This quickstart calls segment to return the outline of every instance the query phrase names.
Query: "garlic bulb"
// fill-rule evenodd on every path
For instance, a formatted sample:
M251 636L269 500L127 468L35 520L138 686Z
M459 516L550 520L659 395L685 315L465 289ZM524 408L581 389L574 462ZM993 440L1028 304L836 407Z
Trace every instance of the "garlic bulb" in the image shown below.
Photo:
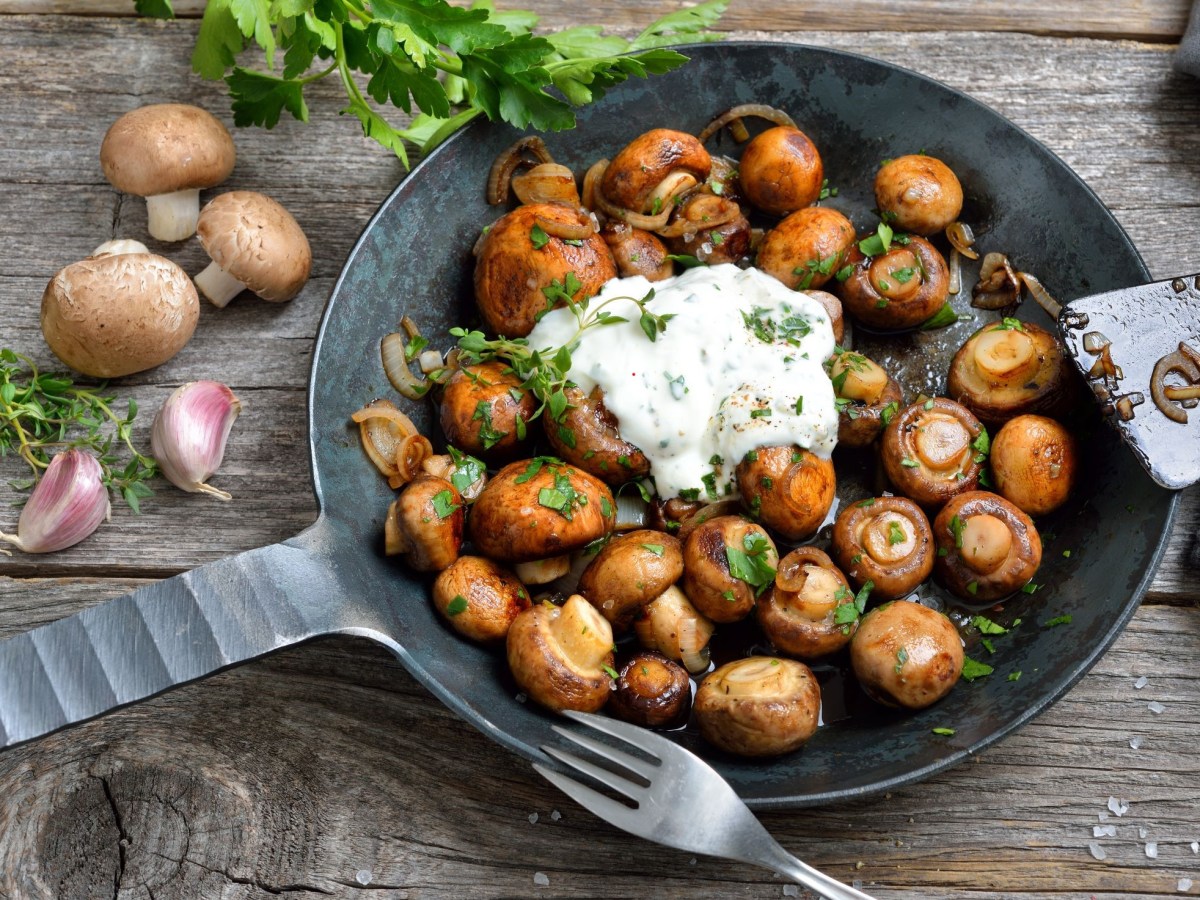
M55 456L31 494L20 515L15 536L0 532L0 541L7 541L26 553L48 553L64 549L81 541L92 533L110 514L111 508L107 490L102 482L102 470L96 459L81 450L73 449Z
M165 478L184 491L206 493L226 501L233 499L230 494L205 483L221 465L230 429L241 410L241 403L226 385L211 381L198 381L185 384L174 391L159 411L152 426L151 441L152 452Z

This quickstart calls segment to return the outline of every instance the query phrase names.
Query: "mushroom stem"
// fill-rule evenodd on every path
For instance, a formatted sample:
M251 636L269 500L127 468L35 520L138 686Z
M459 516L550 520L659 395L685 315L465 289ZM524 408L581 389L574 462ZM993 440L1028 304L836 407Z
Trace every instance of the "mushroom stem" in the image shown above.
M148 217L148 231L156 240L172 242L181 241L195 233L199 215L199 189L197 188L146 197Z
M148 248L139 241L128 239L114 239L103 243L96 247L89 256L94 257L112 255L120 255L136 253L149 253Z
M242 291L246 289L246 285L236 279L214 261L193 279L196 286L203 295L214 305L223 309L230 301Z

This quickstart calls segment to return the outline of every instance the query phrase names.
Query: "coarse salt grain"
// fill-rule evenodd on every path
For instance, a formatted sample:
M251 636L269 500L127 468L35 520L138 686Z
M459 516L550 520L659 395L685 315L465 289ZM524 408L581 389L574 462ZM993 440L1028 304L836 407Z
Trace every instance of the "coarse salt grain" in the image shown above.
M863 886L863 882L862 879L853 879L851 885L855 890L861 890Z
M1181 877L1177 883L1177 891L1182 892L1189 891L1193 884L1192 879L1185 877Z
M1194 841L1190 845L1191 851L1195 854L1200 854L1200 842Z
M1130 738L1129 745L1132 749L1137 750L1141 748L1144 739L1140 736L1135 736Z
M1098 820L1102 822L1107 821L1110 817L1109 812L1103 811L1098 813Z
M562 814L556 809L551 812L551 820L556 822L562 819Z
M689 860L688 865L691 866L696 866L697 864L697 860L694 856Z
M536 824L539 818L538 812L533 812L527 817L530 824Z
M1140 690L1147 686L1149 682L1148 676L1143 675L1136 680L1134 684L1134 688Z
M515 700L519 703L524 704L527 700L527 695L522 692L515 695Z
M1148 709L1153 713L1157 715L1163 713L1167 707L1158 701L1151 701L1148 705Z
M1147 842L1144 849L1146 857L1152 859L1158 859L1158 844L1155 842Z
M782 889L782 895L786 897L799 897L799 889L794 885L785 885Z
M533 884L544 887L549 885L550 881L547 875L541 872L536 872L533 877Z
M1092 857L1097 860L1104 860L1107 855L1103 848L1097 842L1090 842L1088 846Z
M1116 829L1115 825L1098 825L1093 827L1093 836L1098 838L1101 837L1116 837Z
M372 875L371 871L364 869L359 869L355 875L355 879L359 884L364 886L369 885L372 879Z
M1139 827L1138 832L1139 838L1144 840L1148 835L1148 829L1145 827Z
M1119 817L1123 816L1128 810L1129 806L1127 802L1123 800L1119 800L1111 795L1108 800L1107 807L1110 812Z

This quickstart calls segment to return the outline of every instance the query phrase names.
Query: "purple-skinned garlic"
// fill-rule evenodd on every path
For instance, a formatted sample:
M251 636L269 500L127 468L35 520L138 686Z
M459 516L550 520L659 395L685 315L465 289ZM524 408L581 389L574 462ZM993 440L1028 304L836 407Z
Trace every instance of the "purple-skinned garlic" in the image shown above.
M35 487L20 514L15 536L0 532L0 540L10 543L26 553L50 553L70 547L92 534L101 522L109 518L111 507L107 489L103 483L101 466L94 458L82 450L72 449L55 456Z
M233 499L230 494L206 483L221 465L230 429L241 410L241 403L226 385L212 381L197 381L181 385L165 402L154 420L151 435L152 452L164 477L174 485L188 492L204 492L225 501Z

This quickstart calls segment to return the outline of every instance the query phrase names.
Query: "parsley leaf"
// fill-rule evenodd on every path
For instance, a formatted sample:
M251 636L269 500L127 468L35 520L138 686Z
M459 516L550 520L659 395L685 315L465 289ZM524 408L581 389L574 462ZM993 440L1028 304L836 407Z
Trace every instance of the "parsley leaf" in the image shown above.
M991 674L995 669L991 666L977 661L969 657L964 657L963 666L961 672L961 677L965 680L969 682Z
M744 550L726 545L726 555L731 575L749 584L756 589L756 595L761 595L774 581L776 571L765 557L769 546L767 538L759 532L750 532L744 535L742 543Z

